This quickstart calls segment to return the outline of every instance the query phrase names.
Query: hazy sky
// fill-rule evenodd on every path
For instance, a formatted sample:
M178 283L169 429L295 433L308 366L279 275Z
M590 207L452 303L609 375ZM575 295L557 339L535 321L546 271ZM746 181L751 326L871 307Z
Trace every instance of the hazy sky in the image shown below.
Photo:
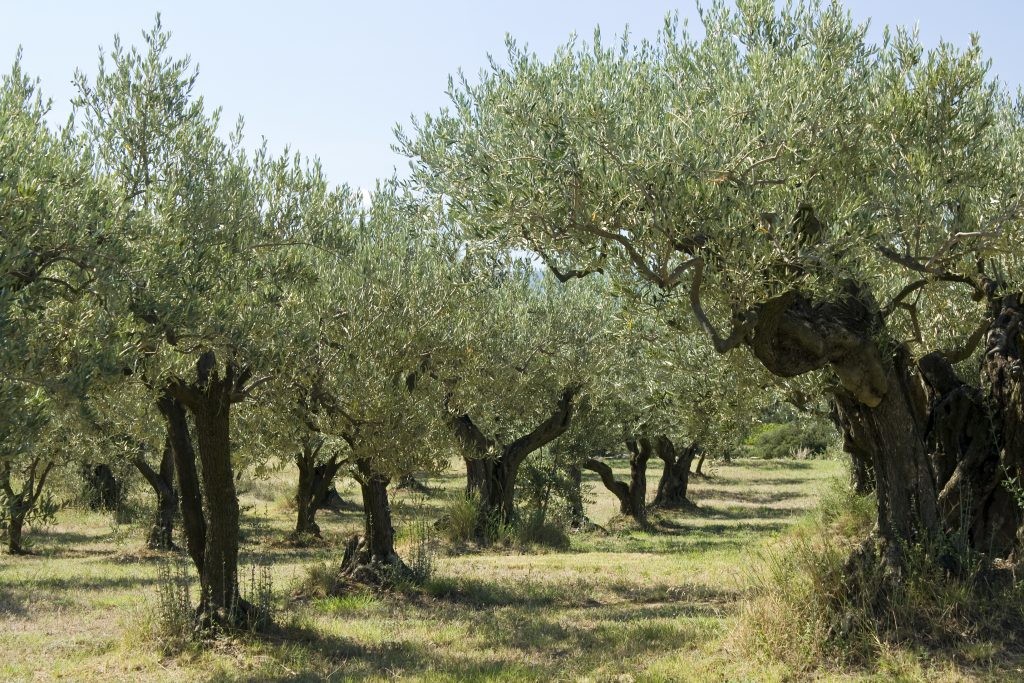
M45 94L54 99L54 113L62 118L70 111L71 78L76 66L93 74L99 45L110 48L115 32L126 42L137 42L158 11L173 34L172 49L176 55L190 54L200 67L199 89L209 104L222 106L229 123L242 112L251 141L265 135L274 150L289 144L307 154L320 156L331 180L366 187L397 168L402 175L407 162L390 150L393 123L444 106L447 77L460 67L473 74L486 63L487 53L502 55L506 31L545 56L574 32L589 39L596 24L606 37L619 34L627 24L635 37L653 36L670 10L696 23L695 1L524 0L513 2L318 2L290 1L231 3L183 1L58 2L43 0L0 0L0 65L12 62L19 44L24 48L23 67L42 81ZM1024 57L1020 48L1024 3L1013 0L847 0L856 18L871 19L875 36L884 24L918 24L925 44L933 44L941 38L963 45L972 31L978 31L996 73L1015 88L1024 82Z

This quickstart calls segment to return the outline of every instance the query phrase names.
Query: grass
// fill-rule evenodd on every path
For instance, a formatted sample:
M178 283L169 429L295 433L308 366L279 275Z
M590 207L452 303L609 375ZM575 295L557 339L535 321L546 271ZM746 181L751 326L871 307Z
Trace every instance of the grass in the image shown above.
M159 576L168 556L143 550L143 526L112 526L109 516L65 509L54 526L35 535L35 555L0 560L0 680L152 681L499 680L744 681L803 680L807 673L778 661L745 656L732 637L750 593L752 564L759 553L811 509L829 479L842 475L843 465L833 460L810 461L740 461L718 467L710 479L695 478L691 487L697 510L655 515L652 530L629 529L573 535L569 550L481 551L442 544L430 578L422 588L393 595L359 592L338 596L294 597L310 567L338 565L343 540L361 528L359 512L322 513L318 519L327 543L299 549L283 542L293 525L289 471L267 482L243 482L243 565L269 565L273 582L277 627L266 636L243 635L181 646L160 642L156 635ZM924 680L1021 679L1021 673L997 668L978 651L979 665L940 661L908 651L893 651L876 672L821 672L829 680ZM407 558L419 534L411 532L418 520L436 519L463 484L457 468L443 476L426 480L430 494L399 490L393 495L396 524ZM588 515L603 526L616 514L616 500L592 477ZM352 484L340 491L349 501L358 498ZM629 469L624 461L613 464L622 477ZM650 472L652 497L658 473Z

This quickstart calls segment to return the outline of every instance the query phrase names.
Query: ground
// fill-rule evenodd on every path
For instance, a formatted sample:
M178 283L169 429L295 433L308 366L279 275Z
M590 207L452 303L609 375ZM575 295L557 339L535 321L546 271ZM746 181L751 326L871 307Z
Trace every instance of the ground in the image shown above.
M279 472L268 481L243 481L243 573L246 583L260 583L256 566L269 568L278 625L269 635L226 638L170 648L157 636L158 590L180 558L144 550L142 521L120 525L105 515L65 509L54 526L33 532L33 556L0 558L0 681L67 679L77 681L419 680L766 681L800 679L795 673L740 649L733 632L761 552L811 507L829 479L844 476L844 465L836 460L743 461L715 466L711 477L694 479L691 490L698 509L660 516L654 529L574 534L569 551L445 551L434 558L434 575L421 590L396 595L356 592L340 597L295 599L296 591L311 565L337 566L343 539L360 528L359 512L321 513L319 520L328 545L297 550L283 543L295 514L288 504L291 471ZM395 496L396 525L407 559L427 525L461 487L458 469L427 480L431 494L400 491ZM926 665L905 653L898 653L876 673L819 674L827 680L970 680L990 677L942 663ZM602 526L614 515L615 499L591 477L589 516ZM649 475L652 497L659 470L652 466ZM1006 671L991 673L992 680L1005 680ZM620 475L629 470L624 462L617 462ZM355 498L351 484L342 496Z

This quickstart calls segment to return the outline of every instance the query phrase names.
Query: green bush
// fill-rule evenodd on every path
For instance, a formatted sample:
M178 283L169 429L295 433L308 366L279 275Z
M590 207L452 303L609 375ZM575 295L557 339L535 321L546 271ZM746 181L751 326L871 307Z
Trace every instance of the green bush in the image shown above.
M794 421L780 424L766 424L749 436L743 449L744 455L757 458L772 459L799 457L813 457L823 455L837 439L835 428L820 421Z

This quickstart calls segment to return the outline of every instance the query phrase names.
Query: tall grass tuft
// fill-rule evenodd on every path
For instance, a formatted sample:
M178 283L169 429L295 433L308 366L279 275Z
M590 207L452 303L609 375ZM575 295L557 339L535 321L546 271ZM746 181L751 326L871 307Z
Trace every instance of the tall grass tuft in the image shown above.
M843 666L883 667L904 649L943 652L969 659L976 652L1020 648L1016 635L1024 626L1024 592L1021 585L958 542L955 534L942 549L915 546L904 549L904 564L896 577L877 560L871 535L875 517L875 498L855 494L845 482L834 481L815 511L769 550L764 550L751 575L752 593L745 606L737 634L740 644L751 657L782 663L799 672ZM936 558L956 552L959 571L948 571Z

